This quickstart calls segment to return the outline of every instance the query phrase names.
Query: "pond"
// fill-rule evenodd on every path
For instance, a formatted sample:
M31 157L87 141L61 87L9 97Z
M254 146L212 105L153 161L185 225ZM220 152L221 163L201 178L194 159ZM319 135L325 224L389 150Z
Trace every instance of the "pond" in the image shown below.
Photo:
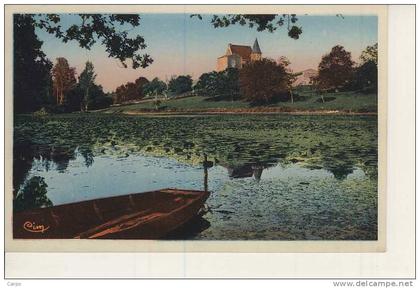
M14 210L22 210L117 195L167 188L187 188L203 190L204 184L204 156L213 164L208 170L208 188L212 193L207 202L210 211L192 224L191 228L169 235L169 239L241 240L377 240L377 116L303 115L242 115L174 116L167 117L107 115L91 113L40 117L16 116L14 120L14 153L13 158ZM31 197L21 197L29 189Z

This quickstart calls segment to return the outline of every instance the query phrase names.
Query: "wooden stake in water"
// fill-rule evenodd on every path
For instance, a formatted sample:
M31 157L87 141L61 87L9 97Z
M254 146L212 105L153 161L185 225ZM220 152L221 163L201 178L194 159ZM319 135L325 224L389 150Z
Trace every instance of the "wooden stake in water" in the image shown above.
M204 191L208 192L208 167L207 154L204 154L204 160L203 164L204 170Z

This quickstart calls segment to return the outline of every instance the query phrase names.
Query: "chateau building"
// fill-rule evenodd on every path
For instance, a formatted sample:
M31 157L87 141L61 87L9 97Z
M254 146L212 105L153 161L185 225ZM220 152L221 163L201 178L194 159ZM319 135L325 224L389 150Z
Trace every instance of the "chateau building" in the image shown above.
M257 38L254 43L252 49L250 46L238 45L233 44L229 43L228 47L225 54L217 59L217 71L222 71L228 68L236 68L240 69L247 63L251 61L256 61L261 60L262 54Z

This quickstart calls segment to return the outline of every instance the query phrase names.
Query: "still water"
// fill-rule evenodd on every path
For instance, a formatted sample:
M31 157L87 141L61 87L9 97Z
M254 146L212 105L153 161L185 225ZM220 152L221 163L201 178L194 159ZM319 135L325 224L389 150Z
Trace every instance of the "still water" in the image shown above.
M377 237L377 134L376 116L291 116L277 115L186 117L157 117L80 115L82 116L22 117L15 118L14 179L15 209L21 210L117 195L168 188L203 189L204 183L203 158L205 154L213 165L208 170L208 185L211 195L207 201L210 211L195 224L194 231L185 231L174 238L229 240L245 239L310 240L338 240L342 239L373 240ZM21 201L25 185L40 194Z

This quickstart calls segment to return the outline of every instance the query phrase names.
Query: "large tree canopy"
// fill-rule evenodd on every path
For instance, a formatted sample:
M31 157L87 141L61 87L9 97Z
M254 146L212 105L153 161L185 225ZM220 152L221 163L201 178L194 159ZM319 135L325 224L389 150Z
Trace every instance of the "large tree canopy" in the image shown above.
M214 15L211 20L211 24L216 28L227 27L231 25L239 24L243 26L246 25L251 28L256 27L257 31L265 31L273 32L279 28L287 24L288 37L295 39L299 39L299 37L302 32L302 28L294 24L298 21L296 14L280 14L282 15L274 14L229 14L224 16ZM198 17L201 21L202 17L200 14L193 14L189 17Z
M372 62L375 64L377 64L378 58L378 43L375 43L375 44L371 46L367 46L365 50L362 53L360 57L361 61L362 59L362 64L364 64L371 61Z
M58 57L57 61L52 70L53 82L53 87L57 105L62 105L66 102L69 91L75 87L76 83L76 75L75 68L69 66L67 59L63 57Z
M141 54L139 51L146 48L145 40L142 36L138 35L131 37L128 30L121 29L127 25L133 28L140 25L140 16L137 14L74 14L79 16L79 23L74 24L67 28L63 28L63 24L61 20L61 15L57 14L39 14L37 15L31 15L36 26L37 27L44 30L65 42L72 41L77 41L82 48L89 49L98 41L104 46L109 57L119 59L125 68L127 65L127 60L131 60L131 64L134 69L140 67L144 68L153 62L152 58L147 54Z
M114 103L122 103L127 101L138 100L142 99L145 95L143 92L143 88L149 81L144 77L139 77L139 78L134 81L136 82L128 82L116 88L114 95Z
M167 87L166 83L160 80L159 78L155 77L153 80L143 86L143 91L144 95L149 96L155 96L162 95L165 91L167 88Z
M338 45L333 47L329 53L323 56L320 63L318 67L318 76L314 78L314 82L315 82L319 90L337 89L347 85L353 76L353 67L354 63L351 57L351 53L345 50L343 46Z
M50 71L52 64L41 50L43 42L38 39L35 33L34 21L32 17L25 15L16 14L13 16L14 28L13 32L14 55L13 59L14 63L13 72L14 111L17 113L34 111L51 100L51 78Z
M351 89L359 89L368 92L377 92L378 76L378 69L377 65L378 61L378 45L377 43L371 46L367 46L365 50L362 53L360 58L361 62L359 66L355 68L355 73Z
M95 84L96 75L94 71L94 67L92 63L93 62L88 61L85 63L85 67L84 69L81 73L79 77L79 86L82 91L83 95L84 93L83 100L83 104L84 104L81 108L88 112L89 108L89 102L91 102L92 95L91 90Z
M51 72L52 64L41 50L43 42L39 40L35 32L36 28L41 29L53 35L64 42L75 41L83 48L90 49L97 42L103 45L109 57L118 59L126 68L130 63L133 68L146 67L153 62L150 56L139 52L147 47L142 36L136 35L132 37L129 34L129 29L140 25L140 16L136 14L74 14L79 21L67 27L62 15L56 14L14 14L13 18L14 30L13 36L14 44L13 94L14 100L14 111L18 113L34 111L51 103L53 99L52 95ZM55 86L58 104L63 104L65 93L59 86Z
M279 64L272 60L265 58L260 61L251 62L243 67L240 71L239 77L240 91L245 100L257 105L270 103L272 101L283 94L287 94L289 89L289 74L286 68L283 64Z
M213 97L219 99L227 99L231 100L235 99L239 97L239 70L235 68L229 68L225 70L218 72L214 71L207 73L203 73L194 87L195 92L202 96L208 96Z
M176 95L191 91L192 89L192 79L190 75L182 75L175 78L173 78L169 81L168 86L168 90L172 92Z

